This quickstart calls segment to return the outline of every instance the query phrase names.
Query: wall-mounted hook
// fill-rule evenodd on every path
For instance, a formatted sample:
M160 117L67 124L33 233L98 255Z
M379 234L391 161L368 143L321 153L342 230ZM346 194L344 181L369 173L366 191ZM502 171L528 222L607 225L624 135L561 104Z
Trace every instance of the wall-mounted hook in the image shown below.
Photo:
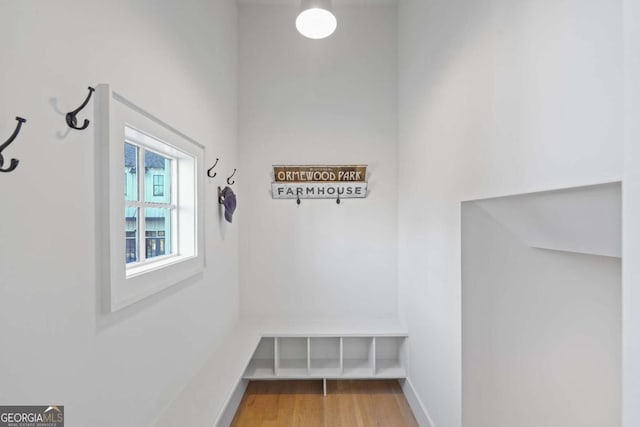
M235 179L232 183L231 180L231 179L235 174L237 170L235 167L234 170L232 174L227 178L227 182L230 186L231 185L235 184Z
M218 163L219 159L220 158L216 158L216 160L213 166L207 170L207 174L209 178L214 178L217 174L215 171L212 175L211 173L212 171Z
M297 197L296 203L298 206L302 203L301 202L299 195Z
M339 206L341 202L339 195L338 196L336 202Z
M83 125L79 127L77 125L77 115L88 103L95 89L91 87L88 87L89 93L87 97L83 103L79 107L73 111L66 114L66 121L69 127L77 130L81 130L86 129L89 125L90 121L85 118Z
M14 158L11 159L9 167L5 168L1 168L4 164L4 158L2 155L2 151L8 147L15 139L19 133L23 124L27 120L21 117L16 117L17 122L18 122L14 131L7 141L0 145L0 172L10 172L16 169L19 163L19 160Z

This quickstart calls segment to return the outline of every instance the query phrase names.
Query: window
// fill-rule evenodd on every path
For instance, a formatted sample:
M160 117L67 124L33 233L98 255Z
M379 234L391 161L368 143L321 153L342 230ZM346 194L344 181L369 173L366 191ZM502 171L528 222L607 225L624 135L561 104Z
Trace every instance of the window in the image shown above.
M156 196L164 196L164 175L154 175L153 178L153 195Z
M124 141L124 160L125 174L132 175L132 179L128 180L124 198L125 202L125 229L126 249L125 253L126 263L136 263L140 265L152 261L158 257L175 255L175 245L171 240L175 233L173 226L176 222L177 205L171 192L164 196L164 178L167 177L169 183L174 177L174 172L178 159L156 153L149 148L135 141L136 132L132 130L124 133L130 137ZM136 170L145 171L143 176L137 177ZM160 195L157 187L162 183L162 190ZM144 241L137 238L138 234L145 237ZM154 144L163 144L156 140ZM138 222L137 218L145 218Z
M197 172L204 162L204 147L111 90L107 85L100 85L96 90L97 101L97 142L98 187L96 193L99 199L98 219L99 223L97 251L104 290L99 297L104 301L100 305L108 311L118 310L202 272L204 264L202 174Z

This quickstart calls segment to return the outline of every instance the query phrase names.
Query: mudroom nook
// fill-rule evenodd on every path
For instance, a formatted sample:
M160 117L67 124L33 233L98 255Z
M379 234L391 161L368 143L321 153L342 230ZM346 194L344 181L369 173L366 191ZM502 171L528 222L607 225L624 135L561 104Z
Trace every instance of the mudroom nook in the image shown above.
M67 427L258 427L262 426L427 427L640 427L640 50L640 2L634 0L5 0L0 1L0 343L0 426Z

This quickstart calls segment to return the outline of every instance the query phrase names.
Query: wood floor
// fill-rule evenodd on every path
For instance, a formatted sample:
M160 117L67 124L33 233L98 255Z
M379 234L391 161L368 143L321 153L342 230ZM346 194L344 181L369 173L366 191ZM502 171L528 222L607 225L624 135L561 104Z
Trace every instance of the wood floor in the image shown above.
M232 427L278 427L282 426L329 427L365 427L378 426L391 427L418 426L397 380L327 380L327 397L323 396L322 381L297 380L295 381L254 381L250 382L232 423Z

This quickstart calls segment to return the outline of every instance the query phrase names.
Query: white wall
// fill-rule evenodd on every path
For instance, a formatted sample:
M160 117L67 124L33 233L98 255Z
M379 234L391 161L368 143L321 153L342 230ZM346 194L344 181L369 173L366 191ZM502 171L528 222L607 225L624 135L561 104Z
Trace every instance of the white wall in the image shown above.
M516 195L473 201L486 211L526 245L535 248L621 258L622 246L621 183L613 183Z
M486 204L463 203L462 222L462 413L464 425L470 427L490 427L579 426L583 427L620 426L621 416L621 259L531 248L510 231L505 224L498 221L485 208Z
M4 141L14 128L16 115L23 115L28 121L16 142L4 152L5 158L17 157L21 162L16 172L0 175L0 341L0 403L5 404L64 404L68 426L149 426L202 364L234 322L238 311L237 272L237 225L221 230L213 184L207 184L206 207L207 268L201 277L115 315L105 318L97 314L94 251L93 123L87 131L68 131L63 115L83 102L88 84L107 83L145 109L207 146L207 162L219 157L224 168L236 167L236 7L234 1L152 1L148 0L84 1L59 0L0 3L0 38L3 42L0 84L0 138ZM79 115L92 119L92 105ZM203 414L203 420L212 419L217 414Z
M353 5L335 2L338 30L325 40L309 40L297 33L294 24L299 5L294 1L276 4L240 3L239 139L241 160L239 204L243 212L240 246L241 311L244 315L290 318L352 318L396 316L397 312L396 247L396 76L396 6L387 2ZM274 164L369 164L369 194L366 200L343 200L340 206L330 200L303 200L299 208L293 200L272 200L270 192Z
M623 223L624 227L623 248L623 257L630 261L623 263L623 398L623 427L634 427L640 425L640 352L640 264L636 261L640 255L640 184L640 103L640 28L640 4L634 0L624 0L624 4L625 86L624 90L625 98L625 142L624 157L625 161L623 193Z
M411 340L411 380L437 427L460 427L461 421L460 201L464 200L621 180L622 174L622 2L602 0L537 1L533 0L429 0L405 0L399 3L399 192L399 281L401 313L408 323Z

